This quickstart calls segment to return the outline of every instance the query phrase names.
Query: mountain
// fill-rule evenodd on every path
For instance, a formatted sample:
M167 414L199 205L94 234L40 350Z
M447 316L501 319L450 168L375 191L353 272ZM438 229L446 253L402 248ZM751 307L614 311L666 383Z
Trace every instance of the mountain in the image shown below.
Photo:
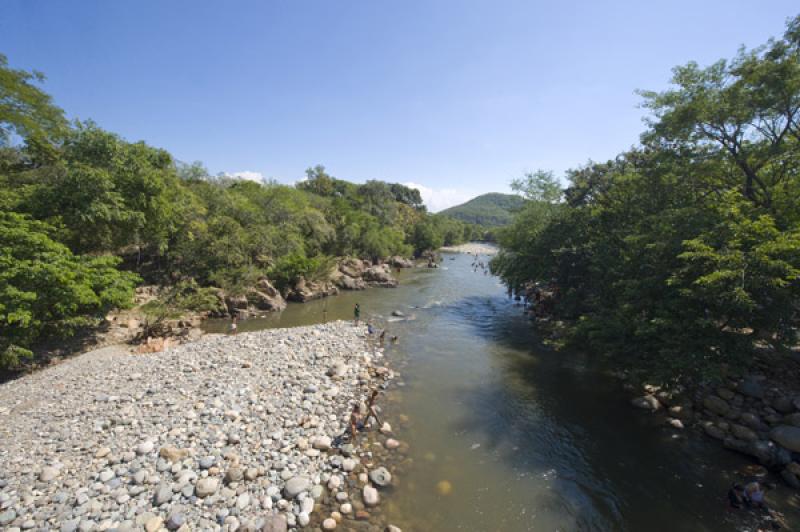
M525 200L517 195L498 193L488 193L472 199L462 204L443 210L439 214L470 223L486 226L501 226L511 224L513 213L523 205Z

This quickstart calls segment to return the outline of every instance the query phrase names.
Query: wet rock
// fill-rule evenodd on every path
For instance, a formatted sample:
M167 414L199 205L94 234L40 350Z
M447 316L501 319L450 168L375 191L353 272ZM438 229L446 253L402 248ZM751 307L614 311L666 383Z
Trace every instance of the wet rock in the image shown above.
M800 427L785 425L781 425L774 428L770 431L770 438L787 449L794 452L800 452Z
M337 526L337 523L335 519L331 518L328 518L323 521L322 526L323 530L335 530Z
M749 397L760 399L764 398L765 392L762 383L764 381L763 377L753 376L746 376L737 386L737 391L742 394Z
M661 408L661 404L654 396L650 395L644 395L646 396L639 397L632 399L631 404L636 407L642 409L650 411L655 411Z
M783 414L788 414L794 412L795 408L793 402L793 398L786 396L779 396L772 402L772 407L777 411Z
M369 485L363 486L362 496L364 503L367 507L373 507L378 505L380 501L380 497L377 490L373 487Z
M800 411L795 413L789 414L785 416L782 421L784 424L791 425L796 427L800 427Z
M712 412L721 416L724 416L729 413L730 407L726 401L719 397L714 395L710 395L705 398L703 402L703 406L708 410Z
M800 489L800 481L796 475L792 473L789 469L785 469L781 471L781 476L784 481L791 487L796 489Z
M704 431L707 435L715 439L721 440L725 439L726 435L724 431L712 423L711 422L707 422L703 424Z
M380 487L384 487L391 484L392 477L388 470L384 467L380 467L369 472L369 479L375 484Z
M731 431L734 437L741 440L748 441L755 441L758 439L758 435L752 430L748 428L741 425L735 424L731 424Z

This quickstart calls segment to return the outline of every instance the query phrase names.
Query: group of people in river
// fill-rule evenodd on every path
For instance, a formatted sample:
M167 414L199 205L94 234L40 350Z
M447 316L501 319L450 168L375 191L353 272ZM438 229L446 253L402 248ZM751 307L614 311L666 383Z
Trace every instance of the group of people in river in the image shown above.
M372 337L377 334L380 345L383 346L386 338L387 329L384 327L378 335L378 330L374 327L373 322L367 321L367 326L368 334ZM354 307L354 323L357 327L359 325L361 316L361 308L359 303L356 303ZM393 334L390 338L390 343L396 343L398 340L398 336Z
M481 259L480 254L476 252L474 255L473 261L471 267L473 268L473 272L477 273L480 268L484 275L488 275L490 272L488 260L485 262Z

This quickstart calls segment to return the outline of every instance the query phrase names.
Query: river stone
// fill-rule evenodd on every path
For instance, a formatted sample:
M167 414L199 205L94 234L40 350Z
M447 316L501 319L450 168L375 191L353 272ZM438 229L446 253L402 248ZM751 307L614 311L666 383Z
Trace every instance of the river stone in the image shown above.
M737 424L731 424L731 431L734 437L741 440L748 441L755 441L758 439L758 435L752 430L744 426Z
M172 487L166 484L161 484L156 490L153 500L156 506L160 506L170 501L172 497L173 491Z
M139 455L144 455L150 453L154 448L154 443L148 440L138 445L135 452Z
M774 428L770 431L770 438L787 449L794 452L800 452L800 427L785 425L781 425Z
M296 476L289 479L286 483L283 491L285 496L290 500L294 498L301 493L308 490L311 485L311 481L306 477Z
M241 481L244 477L244 472L242 468L235 465L230 467L226 473L224 479L227 484Z
M176 462L184 459L189 455L189 451L186 449L181 449L171 446L166 446L161 448L159 452L159 456L171 462Z
M147 521L144 526L146 532L154 532L158 531L161 527L163 523L163 519L159 516L154 516Z
M396 440L392 438L388 438L385 442L385 445L386 449L393 450L399 447L400 443Z
M760 399L764 398L764 389L760 379L754 376L747 376L738 384L737 389L740 393L749 397Z
M342 470L346 472L350 472L354 470L357 464L355 460L351 458L345 458L342 462Z
M47 466L41 469L39 476L39 480L43 482L50 482L56 478L59 474L59 470L53 467Z
M334 518L328 518L323 521L322 526L323 530L335 530L337 526L337 522Z
M265 522L262 528L262 532L287 532L288 529L286 516L285 518L284 515L274 515L267 517Z
M213 494L217 491L218 485L218 480L213 478L203 478L196 483L195 490L198 497L203 498Z
M402 531L399 527L390 524L386 527L385 532L402 532Z
M800 427L800 412L789 414L783 417L783 423L797 427Z
M726 436L725 432L721 429L710 422L706 422L703 426L706 434L711 437L719 440L723 440Z
M791 397L785 396L779 396L773 401L772 405L774 409L783 414L788 414L794 412L795 408Z
M8 509L0 514L0 525L6 525L10 523L16 519L17 515L14 509Z
M314 441L313 448L320 450L326 450L330 449L332 441L330 437L326 436L318 436Z
M381 487L384 487L390 484L392 477L388 470L384 467L380 467L369 472L369 479L375 484Z
M705 408L714 413L719 415L724 416L729 412L730 408L727 402L715 395L709 395L704 399L703 404Z
M380 501L380 497L378 491L373 487L369 485L364 485L362 493L363 500L365 505L369 507L373 507L378 505Z
M631 404L636 407L642 409L652 411L658 410L661 406L658 400L654 396L650 395L644 395L646 396L639 397L632 399Z
M180 512L172 512L169 516L165 524L166 528L170 530L176 530L180 528L184 525L185 521L185 515Z

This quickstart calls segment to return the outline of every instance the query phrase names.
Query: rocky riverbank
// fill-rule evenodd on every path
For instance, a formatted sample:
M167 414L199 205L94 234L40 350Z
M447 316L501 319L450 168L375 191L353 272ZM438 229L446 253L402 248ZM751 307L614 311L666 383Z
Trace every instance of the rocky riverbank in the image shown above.
M690 390L667 391L645 384L645 394L632 399L633 406L664 416L664 421L676 430L690 427L721 443L725 448L741 453L762 466L762 474L766 474L768 470L778 474L791 488L800 489L800 391L797 387L800 361L784 356L766 363L757 357L752 372L742 377L725 379L716 385L699 385ZM632 385L627 385L631 392L637 388Z
M7 529L106 530L279 530L317 526L326 529L380 530L383 524L371 515L380 498L378 490L392 481L388 472L373 461L372 453L340 439L350 424L352 404L360 404L391 377L391 371L380 365L382 350L371 344L364 328L341 322L291 329L277 329L233 336L210 336L160 353L134 354L120 347L100 349L0 386L0 527Z

